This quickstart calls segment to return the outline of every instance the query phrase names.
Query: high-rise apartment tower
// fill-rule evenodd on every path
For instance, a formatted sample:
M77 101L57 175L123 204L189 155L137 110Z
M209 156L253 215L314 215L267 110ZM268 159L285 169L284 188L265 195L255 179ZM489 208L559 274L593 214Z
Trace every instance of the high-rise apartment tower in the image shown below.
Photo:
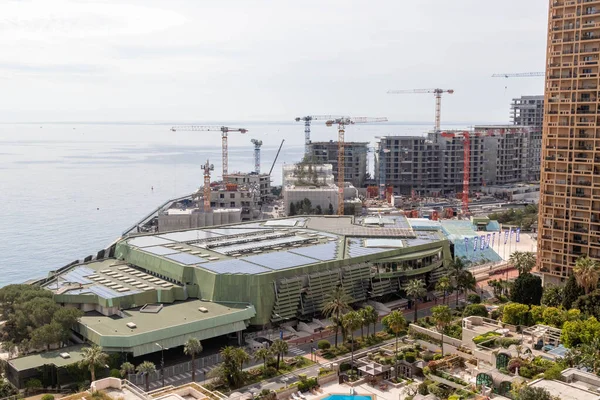
M587 255L600 260L600 132L598 121L600 115L598 98L600 42L600 0L550 0L547 45L547 58L541 170L541 186L538 249L538 267L544 275L544 283L555 283L565 279L569 274L580 256Z

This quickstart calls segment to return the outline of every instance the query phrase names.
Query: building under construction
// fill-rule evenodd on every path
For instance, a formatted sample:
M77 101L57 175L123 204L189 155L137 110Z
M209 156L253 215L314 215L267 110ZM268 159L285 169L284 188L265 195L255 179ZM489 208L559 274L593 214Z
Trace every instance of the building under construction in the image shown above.
M430 132L427 137L411 136L389 136L380 138L376 145L375 160L375 179L381 187L393 187L393 192L400 195L437 196L447 195L452 196L462 192L465 175L465 144L468 143L470 164L469 177L469 192L478 191L484 186L539 180L539 149L541 142L540 127L502 126L477 126L467 132L463 130ZM532 155L537 153L537 159L532 159Z
M368 152L369 142L344 142L344 177L346 182L350 182L354 187L363 187L367 178L368 162ZM332 140L328 142L312 142L308 144L308 152L307 156L312 163L319 164L331 164L333 168L333 173L336 183L338 179L338 142Z

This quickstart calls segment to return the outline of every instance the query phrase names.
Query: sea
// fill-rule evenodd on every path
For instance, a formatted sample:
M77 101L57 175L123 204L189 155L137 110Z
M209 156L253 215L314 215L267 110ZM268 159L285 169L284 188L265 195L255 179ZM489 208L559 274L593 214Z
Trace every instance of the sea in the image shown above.
M202 165L208 160L215 168L212 179L221 179L221 133L211 131L170 131L171 124L97 123L38 123L34 124L0 124L0 286L48 276L48 272L95 253L110 244L132 225L167 200L193 193L203 182ZM281 184L282 165L299 161L304 153L304 124L300 123L219 122L199 125L222 125L248 128L247 134L229 133L229 172L254 170L254 161L252 139L262 140L261 159L261 172L267 172L272 168L273 185ZM346 127L346 141L370 141L374 146L377 136L402 135L423 135L431 128L431 124L388 123L355 125ZM310 138L315 141L337 140L337 129L314 121ZM281 153L273 166L275 156L283 139ZM448 125L447 129L462 129L464 125ZM373 168L373 154L369 154L371 172Z

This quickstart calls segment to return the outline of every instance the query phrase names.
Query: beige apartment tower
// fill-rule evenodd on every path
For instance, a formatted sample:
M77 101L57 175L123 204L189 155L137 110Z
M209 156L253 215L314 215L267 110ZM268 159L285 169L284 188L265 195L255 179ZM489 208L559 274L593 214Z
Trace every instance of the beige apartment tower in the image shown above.
M599 101L600 9L600 0L550 0L545 91L541 172L541 188L538 245L538 267L544 275L544 283L556 283L566 280L579 256L586 255L600 260L600 156Z

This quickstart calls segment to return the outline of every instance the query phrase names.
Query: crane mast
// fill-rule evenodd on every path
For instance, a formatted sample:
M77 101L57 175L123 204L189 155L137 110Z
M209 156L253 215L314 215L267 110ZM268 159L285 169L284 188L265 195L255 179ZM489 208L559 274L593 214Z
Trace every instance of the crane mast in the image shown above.
M209 163L209 161L207 158L206 164L202 165L202 169L204 170L204 188L203 192L204 200L203 198L204 208L204 213L210 211L210 195L211 191L210 186L210 171L214 171L214 165Z
M434 128L435 132L439 132L441 123L441 99L443 93L453 94L455 90L451 89L441 89L437 88L435 89L424 89L402 90L390 90L386 93L391 94L402 94L425 93L433 93L435 97L435 117Z
M222 169L223 181L226 181L228 174L228 132L238 132L244 134L248 132L248 130L244 128L231 128L223 126L204 126L189 125L185 126L175 126L170 129L174 132L179 131L220 131L222 140Z
M337 209L338 215L344 215L344 194L345 172L345 153L345 126L350 124L376 122L386 122L387 118L350 117L349 117L338 117L340 118L328 119L325 124L328 126L338 125L338 211Z
M332 120L336 118L343 118L342 116L326 115L311 115L307 116L301 117L296 117L295 120L297 122L304 121L304 125L305 129L304 128L305 138L305 155L308 155L309 151L309 146L311 142L310 136L311 134L310 125L311 127L311 121L316 120Z
M253 139L251 139L251 143L254 144L254 151L255 169L255 173L260 174L260 149L263 143L261 140Z

